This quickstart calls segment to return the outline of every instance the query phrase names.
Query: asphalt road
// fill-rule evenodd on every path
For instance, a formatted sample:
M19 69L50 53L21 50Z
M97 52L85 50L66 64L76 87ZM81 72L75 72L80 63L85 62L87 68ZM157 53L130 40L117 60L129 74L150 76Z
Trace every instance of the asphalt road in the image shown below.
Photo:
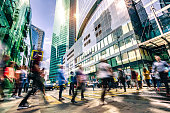
M127 89L127 92L123 92L123 90L119 89L117 93L114 89L111 92L106 95L106 100L107 104L103 105L100 103L99 98L100 100L101 89L95 89L95 91L92 91L92 88L88 88L85 93L85 98L88 100L84 101L81 101L80 97L80 93L75 100L79 103L73 104L70 102L72 97L68 95L68 87L63 93L63 98L65 98L66 99L62 102L58 101L58 96L59 90L50 91L46 91L47 96L45 98L47 102L46 104L40 92L38 92L35 96L31 96L30 100L29 98L29 102L32 106L33 107L27 109L17 110L17 107L21 99L17 99L9 101L5 101L0 103L0 113L52 113L166 113L170 112L170 98L165 96L165 92L163 88L161 92L156 92L156 91L145 88L141 90L137 91L136 89Z

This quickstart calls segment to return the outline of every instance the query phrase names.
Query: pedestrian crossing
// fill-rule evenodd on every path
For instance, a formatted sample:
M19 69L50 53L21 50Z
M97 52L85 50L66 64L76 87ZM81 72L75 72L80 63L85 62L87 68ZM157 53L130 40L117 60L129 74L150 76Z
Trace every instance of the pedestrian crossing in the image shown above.
M62 98L66 99L61 102L59 101L57 96L55 95L47 95L45 98L48 103L52 105L59 104L67 103L71 103L72 96L71 96L65 93L68 93L66 92L65 92L62 97L64 97ZM123 89L119 89L117 93L114 88L113 90L111 90L108 92L106 92L106 98L111 97L122 95L125 95L133 93L142 92L144 90L146 89L139 90L133 89L127 89L127 92L124 92ZM87 90L89 91L84 92L84 95L86 99L90 101L90 100L99 99L101 98L101 92L103 91L99 90L94 91L90 90ZM78 102L82 102L81 97L81 93L78 93L77 97L74 99Z

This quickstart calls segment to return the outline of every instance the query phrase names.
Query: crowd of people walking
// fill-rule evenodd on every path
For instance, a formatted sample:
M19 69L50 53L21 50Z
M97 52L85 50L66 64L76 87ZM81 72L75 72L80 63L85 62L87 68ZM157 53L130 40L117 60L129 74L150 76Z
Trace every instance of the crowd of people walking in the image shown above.
M105 97L106 93L110 91L112 87L118 91L118 88L122 88L123 87L125 93L127 90L127 88L132 88L136 87L136 90L140 90L145 84L143 83L146 83L146 85L150 90L153 83L153 86L156 91L160 91L160 87L163 83L166 89L166 96L170 96L169 90L168 79L170 75L170 66L166 61L162 61L160 57L159 56L155 56L155 61L152 66L150 66L147 70L147 67L143 67L143 71L140 75L134 68L130 68L130 73L128 73L123 69L125 68L118 68L117 71L113 71L113 70L110 64L108 64L106 60L102 59L100 61L98 65L97 64L97 69L96 76L93 76L92 81L93 85L93 89L99 85L102 89L100 102L101 101L104 105L105 101ZM35 59L31 64L30 68L24 65L22 66L18 65L14 62L12 61L8 61L10 60L10 56L6 55L4 55L0 64L0 99L2 102L5 96L4 91L3 93L4 89L8 89L8 95L6 95L10 98L22 98L22 91L28 94L26 94L26 95L21 102L18 107L22 109L22 108L26 108L30 107L29 103L27 101L31 94L35 95L38 89L42 92L44 98L45 100L46 93L45 95L44 76L45 76L44 71L44 67L41 71L40 67L41 55L37 54L36 53ZM75 100L79 90L81 91L81 100L86 100L84 96L84 93L86 89L86 84L88 76L88 75L84 74L83 69L84 68L80 65L78 66L78 70L74 73L75 72L70 72L68 79L64 71L64 66L62 65L58 65L57 73L59 86L59 101L63 102L64 98L62 96L63 88L64 90L64 85L68 83L70 84L69 95L72 96L71 102L73 103L77 103ZM32 80L32 87L30 91L28 91L28 89L30 85L30 80Z

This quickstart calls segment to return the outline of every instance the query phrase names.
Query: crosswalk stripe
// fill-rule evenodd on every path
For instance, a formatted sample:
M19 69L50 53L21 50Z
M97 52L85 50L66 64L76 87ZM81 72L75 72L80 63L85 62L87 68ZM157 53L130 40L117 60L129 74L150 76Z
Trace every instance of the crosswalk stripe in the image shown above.
M87 100L90 100L97 99L101 98L101 94L102 90L99 90L95 91L88 91L84 92L84 95ZM125 94L129 94L142 91L144 90L140 90L132 89L128 91L128 90L127 88L127 92L123 92L123 89L120 93L120 89L119 92L115 92L115 90L111 90L108 92L106 92L106 97L111 96L117 96ZM49 95L45 97L47 101L48 102L50 103L48 104L61 104L63 103L59 101L54 97ZM63 95L63 97L67 100L63 101L67 103L71 101L72 97L73 96L65 95L67 94ZM81 93L78 93L77 97L74 99L77 101L82 101L81 98Z
M68 95L64 95L62 96L71 100L72 98L73 97ZM77 97L74 99L77 101L81 101L81 99Z
M45 98L49 104L60 104L63 103L59 101L55 98L51 96L45 96Z

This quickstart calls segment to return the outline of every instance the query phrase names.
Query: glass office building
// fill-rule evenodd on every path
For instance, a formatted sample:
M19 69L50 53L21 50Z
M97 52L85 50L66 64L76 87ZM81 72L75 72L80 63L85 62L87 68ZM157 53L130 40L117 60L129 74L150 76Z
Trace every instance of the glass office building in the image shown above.
M45 32L39 28L33 25L31 25L31 35L32 41L33 49L36 50L38 49L43 50L43 46L44 42Z
M53 32L52 42L51 49L50 69L50 73L49 77L51 81L56 81L57 79L57 64L62 64L63 62L63 57L66 52L69 48L71 48L75 41L76 33L76 16L75 18L76 12L76 0L60 0L56 1L55 17L54 21Z
M1 0L0 3L0 42L3 43L4 51L2 54L7 54L11 56L11 60L12 60L20 64L23 56L22 57L21 53L27 51L27 46L25 42L24 42L27 37L27 33L28 34L31 17L31 10L29 0L21 0L23 1L17 0ZM25 57L27 57L26 54ZM0 46L1 48L1 44Z
M36 27L33 25L31 25L31 35L33 48L34 50L37 49L38 45L38 40L39 36L37 30L36 32Z
M143 67L147 67L152 65L153 60L153 53L160 55L165 60L169 60L169 56L167 52L169 48L166 47L165 53L161 54L156 52L156 49L160 47L165 46L156 41L161 41L166 44L170 40L169 29L169 20L167 19L169 14L167 13L169 5L164 5L160 7L156 6L155 10L155 14L159 21L159 23L164 23L162 27L163 31L163 34L161 34L155 19L154 15L147 11L147 6L153 5L155 1L161 2L160 0L153 0L154 2L145 2L145 0L94 0L88 9L82 14L87 14L76 23L81 23L81 24L77 33L77 41L67 52L64 56L64 63L67 73L71 71L75 71L78 65L82 65L86 74L95 74L96 70L96 66L99 62L100 59L106 59L115 71L119 68L123 68L126 73L130 73L130 68L134 68L140 75L142 72ZM82 5L78 5L78 10L85 8L80 6ZM84 3L84 0L78 0L78 3ZM159 15L160 11L166 12ZM164 20L163 18L161 22L160 16L163 16ZM150 40L156 40L149 44ZM167 38L164 41L161 37Z

